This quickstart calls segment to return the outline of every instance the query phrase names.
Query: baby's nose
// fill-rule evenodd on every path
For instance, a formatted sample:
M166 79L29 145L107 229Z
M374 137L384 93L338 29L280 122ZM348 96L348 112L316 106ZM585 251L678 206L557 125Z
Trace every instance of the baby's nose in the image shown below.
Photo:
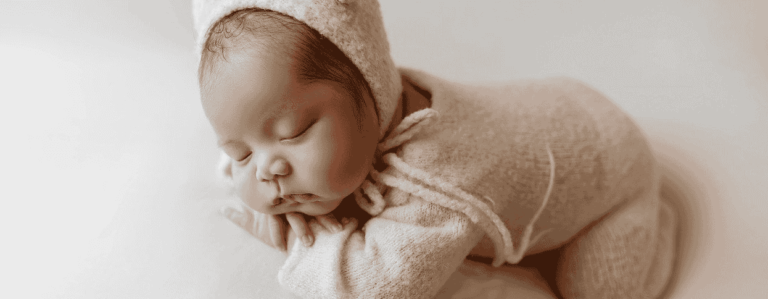
M270 171L273 175L279 175L284 176L290 174L290 167L288 163L283 159L276 159L274 163L272 163Z
M259 175L262 180L269 181L273 180L277 176L285 176L290 174L291 170L290 166L285 159L275 159L263 167L258 169Z

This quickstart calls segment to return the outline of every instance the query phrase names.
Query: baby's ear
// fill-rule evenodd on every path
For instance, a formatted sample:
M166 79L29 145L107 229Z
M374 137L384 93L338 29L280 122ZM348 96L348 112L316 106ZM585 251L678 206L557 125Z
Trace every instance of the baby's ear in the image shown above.
M231 184L232 180L232 161L230 157L225 153L221 152L219 161L217 167L217 175L225 181Z

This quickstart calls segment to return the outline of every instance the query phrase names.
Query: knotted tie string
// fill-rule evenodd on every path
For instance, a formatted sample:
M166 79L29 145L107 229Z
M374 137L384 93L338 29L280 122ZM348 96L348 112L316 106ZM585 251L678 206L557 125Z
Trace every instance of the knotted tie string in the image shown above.
M542 232L531 241L530 239L534 224L544 209L551 193L554 181L555 162L551 150L547 143L546 147L550 162L550 178L548 187L542 204L526 227L522 237L520 247L515 251L509 230L498 215L494 213L489 205L463 190L420 169L410 166L393 153L389 153L383 156L383 162L412 178L418 180L421 184L385 173L381 173L371 167L370 176L354 194L357 202L360 207L373 216L380 214L386 206L386 202L383 198L382 193L384 186L393 187L422 198L433 203L462 213L468 216L472 222L481 227L494 243L495 251L494 266L499 266L505 262L518 263L522 258L529 245L535 243L546 231ZM399 146L408 141L422 129L436 118L439 114L435 110L428 108L413 113L406 117L385 140L379 143L378 148L382 153ZM432 190L424 185L443 191L441 192ZM366 194L369 200L363 197L361 190ZM453 195L450 197L443 193Z

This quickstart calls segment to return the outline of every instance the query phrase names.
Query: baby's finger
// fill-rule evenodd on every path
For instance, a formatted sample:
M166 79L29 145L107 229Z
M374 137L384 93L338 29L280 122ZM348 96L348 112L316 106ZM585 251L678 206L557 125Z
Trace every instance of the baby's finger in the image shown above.
M342 217L341 223L343 227L352 226L354 230L355 229L356 229L358 223L356 218L350 218L344 217L343 219ZM345 227L344 229L346 229Z
M324 215L316 216L317 221L327 229L333 232L338 232L342 231L342 225L337 221L336 217L331 214L328 214Z
M231 206L225 206L220 209L220 213L228 219L242 228L250 232L254 222L253 214L252 214L247 211L242 210L235 208Z
M269 230L270 238L272 242L275 247L281 250L287 250L285 236L285 228L286 224L280 216L276 215L267 215L268 219L267 219Z
M311 231L308 226L307 222L302 214L292 212L290 213L286 213L286 220L290 223L291 227L298 237L307 247L312 246L314 239Z

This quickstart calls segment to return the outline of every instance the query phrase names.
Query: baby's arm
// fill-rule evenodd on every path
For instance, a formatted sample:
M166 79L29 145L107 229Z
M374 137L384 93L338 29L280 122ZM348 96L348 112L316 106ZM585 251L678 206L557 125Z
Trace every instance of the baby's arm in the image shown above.
M333 232L314 220L308 222L316 238L314 247L306 247L298 244L290 248L290 253L278 276L279 283L301 298L432 298L464 260L466 256L483 235L482 230L462 214L412 197L404 206L391 206L365 223L362 229L357 228L357 222L354 218L345 224L341 232Z

